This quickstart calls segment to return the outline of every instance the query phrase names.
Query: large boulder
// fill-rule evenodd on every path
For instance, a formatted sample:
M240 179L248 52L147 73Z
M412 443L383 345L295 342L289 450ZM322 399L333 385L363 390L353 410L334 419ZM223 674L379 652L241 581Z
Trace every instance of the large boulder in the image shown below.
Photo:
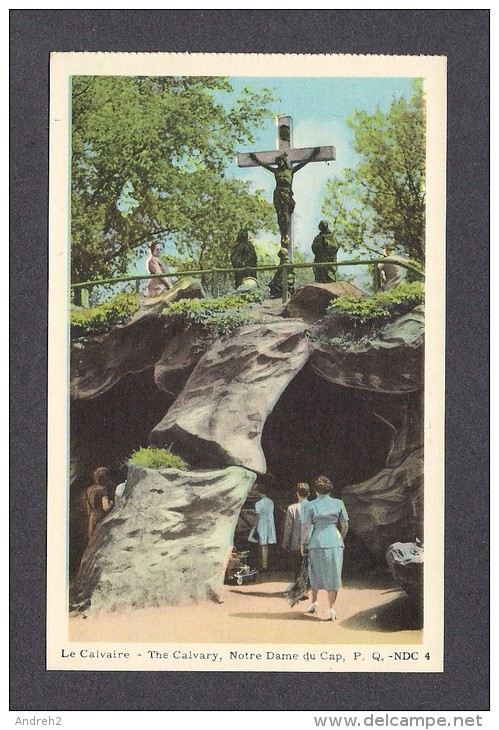
M176 281L171 289L166 289L157 297L143 299L141 308L142 312L150 311L161 312L166 305L171 304L182 299L202 298L206 298L206 294L200 280L185 276Z
M395 580L406 593L410 600L417 608L422 607L424 594L424 550L422 546L419 542L414 541L412 542L396 542L389 546L386 553L386 558L389 570Z
M423 382L424 328L424 306L418 306L412 311L381 329L377 336L370 339L363 338L358 341L352 340L337 344L316 343L311 358L311 365L319 376L343 386L388 393L407 393L420 390Z
M164 343L161 355L154 365L154 381L159 390L166 393L179 394L186 382L193 368L213 343L215 337L203 324L192 324L187 327L179 327L171 330L170 335Z
M163 419L151 432L150 445L159 447L170 446L196 467L213 467L233 464L241 465L260 473L266 472L266 462L261 446L262 430L268 415L284 390L309 359L309 349L305 325L302 321L282 320L241 327L231 335L217 340L196 366L182 392Z
M140 468L131 468L124 493L112 511L96 528L85 552L70 599L71 611L83 613L119 610L128 608L179 604L209 599L220 600L227 558L230 553L239 512L256 478L254 473L237 466L218 471L188 472L171 469L160 470Z
M282 316L291 318L300 317L305 321L310 323L315 322L325 315L328 305L334 300L341 296L347 295L358 297L367 297L367 294L351 283L346 281L339 281L334 283L324 284L311 282L304 284L298 288L282 309Z

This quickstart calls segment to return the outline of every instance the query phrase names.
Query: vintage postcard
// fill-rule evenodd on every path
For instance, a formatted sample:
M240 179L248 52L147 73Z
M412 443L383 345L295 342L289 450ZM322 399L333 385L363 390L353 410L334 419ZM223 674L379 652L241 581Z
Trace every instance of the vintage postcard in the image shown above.
M109 671L443 672L444 600L444 347L446 124L446 61L445 57L213 54L56 53L51 56L47 660L48 670Z

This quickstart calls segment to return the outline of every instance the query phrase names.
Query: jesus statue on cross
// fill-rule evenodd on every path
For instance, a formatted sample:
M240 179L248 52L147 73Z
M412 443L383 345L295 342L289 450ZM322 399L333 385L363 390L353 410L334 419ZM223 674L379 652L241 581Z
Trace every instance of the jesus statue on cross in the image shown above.
M292 187L294 175L309 162L335 160L335 150L333 146L309 148L293 149L291 145L291 117L278 117L277 153L269 151L258 153L239 153L238 158L238 167L247 167L260 166L274 174L276 184L273 196L273 200L276 211L282 247L290 251L291 247L291 224L295 203Z
M274 165L266 163L258 159L257 155L253 153L249 154L250 158L260 166L273 173L276 181L276 186L273 195L273 201L276 212L282 247L288 248L290 244L290 234L291 220L295 205L292 188L293 175L314 159L320 151L320 147L316 147L312 152L309 157L299 163L288 162L286 152L276 157Z

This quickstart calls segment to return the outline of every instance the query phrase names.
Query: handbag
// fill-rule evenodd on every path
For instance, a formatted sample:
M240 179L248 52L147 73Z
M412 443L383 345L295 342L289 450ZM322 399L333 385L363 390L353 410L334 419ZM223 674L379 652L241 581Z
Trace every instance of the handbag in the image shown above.
M293 606L304 597L307 596L310 586L308 570L308 553L303 556L301 568L297 579L288 592L287 591L288 602L291 608Z

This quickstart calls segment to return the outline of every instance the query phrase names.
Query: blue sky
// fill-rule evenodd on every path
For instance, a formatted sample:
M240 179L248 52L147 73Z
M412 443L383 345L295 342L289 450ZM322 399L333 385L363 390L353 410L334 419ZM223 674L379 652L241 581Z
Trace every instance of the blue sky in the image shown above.
M403 97L410 98L412 91L410 78L298 78L294 77L240 78L230 77L236 94L246 85L256 88L270 87L282 101L274 106L276 114L291 116L293 120L293 147L313 147L319 145L333 145L336 149L336 161L309 164L295 175L293 186L296 205L294 216L294 238L295 248L300 250L309 257L311 244L321 217L321 207L328 179L341 174L343 169L355 165L356 157L352 144L353 140L352 132L345 122L356 110L372 112L378 107L383 111L387 111L393 99ZM254 186L264 190L268 200L272 201L274 177L262 168L239 168L234 163L228 173L240 179L251 181ZM263 130L258 131L255 144L250 148L243 148L240 152L271 150L276 148L276 124L271 119ZM277 244L279 238L268 235L263 240Z

